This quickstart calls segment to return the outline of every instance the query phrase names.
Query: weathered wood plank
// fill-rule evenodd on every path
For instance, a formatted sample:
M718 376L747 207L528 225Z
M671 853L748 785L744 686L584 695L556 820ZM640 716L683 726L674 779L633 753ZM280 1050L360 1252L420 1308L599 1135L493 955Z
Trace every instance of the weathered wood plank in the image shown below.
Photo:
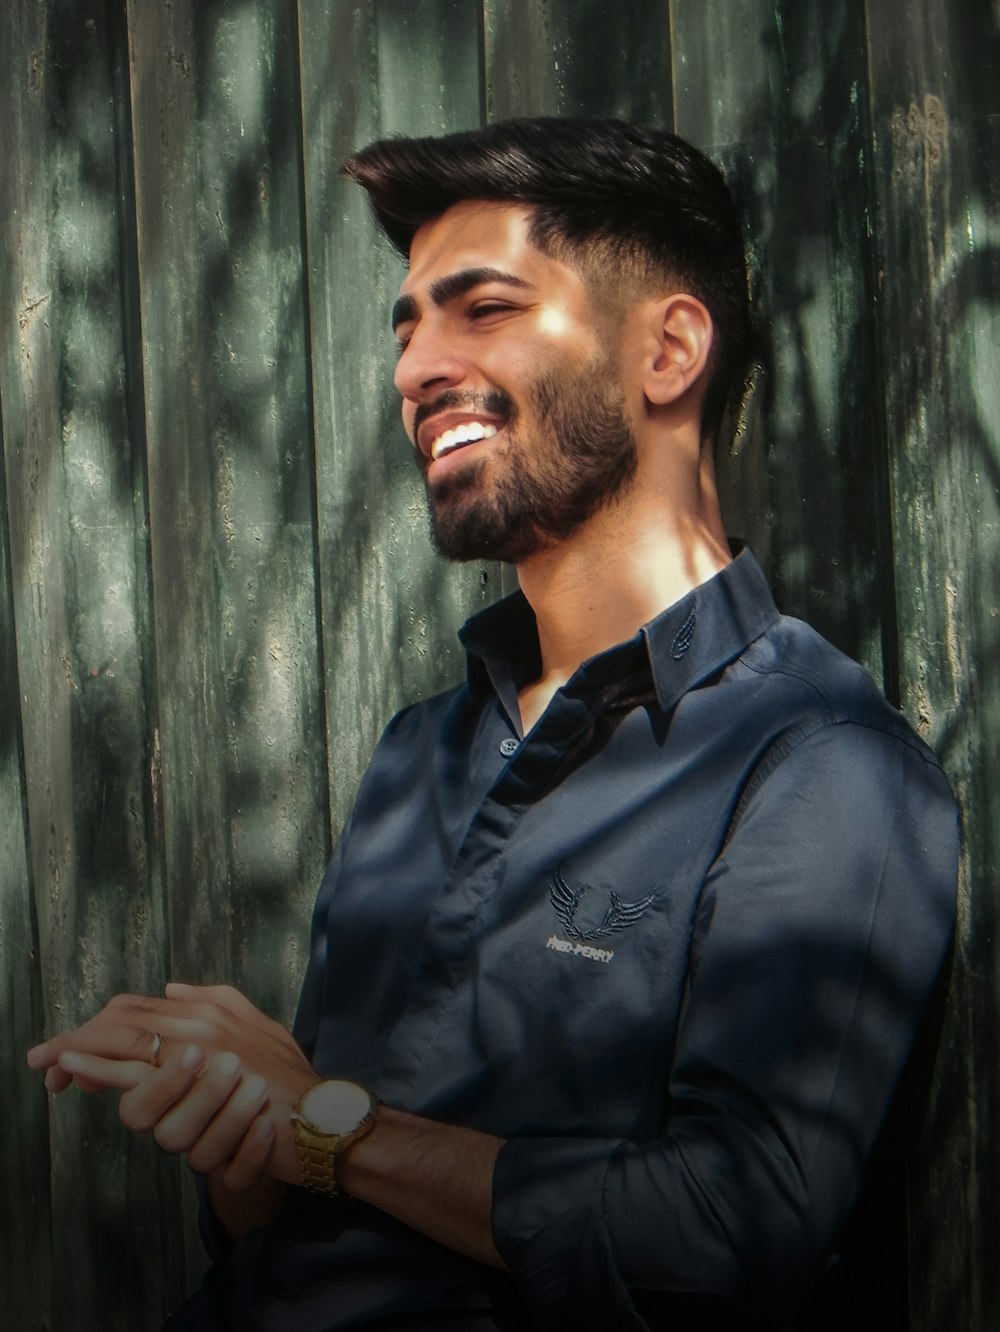
M0 16L3 64L0 155L5 232L0 280L7 323L0 368L30 852L47 1031L81 1022L114 991L162 984L163 901L156 832L150 823L146 649L142 608L149 596L143 553L143 495L132 462L120 284L124 280L117 184L128 168L114 131L122 57L103 0L16 2ZM69 1093L51 1106L53 1288L31 1276L24 1288L46 1325L123 1329L156 1322L164 1308L164 1275L177 1245L161 1222L176 1169L162 1166L150 1142L125 1143L111 1101ZM47 1163L42 1152L31 1164L41 1173L27 1193L45 1199ZM36 1085L24 1089L23 1107L38 1110L45 1098ZM106 1273L115 1270L120 1304L108 1308ZM23 1087L23 1049L4 1082ZM9 946L26 943L27 916ZM29 1130L36 1142L44 1118ZM19 1042L27 1035L20 1009Z
M37 1040L44 1023L37 922L31 882L26 804L21 757L20 688L17 666L2 427L0 431L0 715L0 1077L3 1081L6 1129L0 1149L0 1235L0 1290L4 1290L4 1313L9 1325L30 1332L51 1325L51 1220L49 1198L49 1152L45 1093L38 1077L26 1068L23 1051ZM0 303L6 286L0 272ZM6 367L0 363L0 391ZM6 74L0 54L0 78Z
M612 116L670 127L672 119L670 68L669 6L666 0L636 0L626 6L603 0L485 0L487 115L491 121L519 115L575 115Z
M171 911L171 974L192 981L231 981L277 1018L290 1019L305 962L307 925L314 892L329 852L322 696L314 571L315 522L303 263L295 9L277 0L235 5L180 0L169 6L129 3L138 234L159 719L158 761ZM192 1273L204 1262L191 1222L190 1195L187 1228Z
M760 271L760 301L770 347L768 410L756 439L744 442L745 457L731 461L722 479L731 530L737 522L769 565L783 609L804 617L868 667L891 688L893 673L884 640L892 618L888 555L880 536L886 506L877 356L871 314L868 171L864 100L866 68L862 9L858 3L828 7L750 0L737 6L722 0L673 7L675 129L708 152L725 170L748 223L748 237ZM740 491L761 491L757 478L766 470L767 511L750 511Z
M1000 708L1000 402L995 365L1000 338L1000 148L1000 38L994 13L986 3L947 7L921 0L907 7L868 5L876 182L878 189L879 306L892 482L902 697L907 713L943 756L965 812L965 850L954 978L920 1171L914 1187L913 1327L928 1332L944 1327L969 1332L994 1325L1000 1317L1000 1271L994 1257L1000 1225L1000 1153L994 1124L1000 1114L1000 1073L995 1048L1000 979L996 950L1000 872L1000 769L996 739Z
M218 3L129 6L146 401L162 778L175 971L191 979L226 979L249 985L262 1005L288 1017L303 968L300 923L328 850L313 561L314 525L302 257L294 13L275 0L237 6Z
M480 118L479 29L475 7L444 0L401 6L386 2L362 8L340 0L321 3L300 4L303 99L318 505L321 534L319 552L333 827L341 828L377 737L391 714L403 703L455 682L464 666L453 631L469 612L491 596L497 579L492 567L449 568L432 553L427 535L422 490L399 419L398 398L392 385L393 351L387 316L404 269L376 232L360 189L337 179L338 165L352 150L386 133L430 134L475 126Z

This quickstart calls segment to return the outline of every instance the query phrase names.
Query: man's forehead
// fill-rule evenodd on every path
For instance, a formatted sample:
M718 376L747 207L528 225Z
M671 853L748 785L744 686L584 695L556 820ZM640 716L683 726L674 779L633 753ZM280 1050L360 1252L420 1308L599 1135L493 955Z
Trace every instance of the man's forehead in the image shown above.
M417 230L410 247L409 270L401 286L401 294L414 293L445 272L461 269L486 268L509 271L515 262L519 268L545 258L527 239L533 210L523 205L510 205L492 201L468 200L455 205Z

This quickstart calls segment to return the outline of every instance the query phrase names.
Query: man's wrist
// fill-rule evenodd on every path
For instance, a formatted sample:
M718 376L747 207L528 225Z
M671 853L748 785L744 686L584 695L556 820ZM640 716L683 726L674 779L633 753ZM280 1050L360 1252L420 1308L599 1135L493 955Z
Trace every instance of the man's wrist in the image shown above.
M374 1126L377 1102L373 1094L358 1083L344 1079L325 1079L307 1086L297 1099L290 1116L293 1130L301 1184L309 1190L335 1196L341 1191L338 1179L339 1161L352 1145L366 1136Z

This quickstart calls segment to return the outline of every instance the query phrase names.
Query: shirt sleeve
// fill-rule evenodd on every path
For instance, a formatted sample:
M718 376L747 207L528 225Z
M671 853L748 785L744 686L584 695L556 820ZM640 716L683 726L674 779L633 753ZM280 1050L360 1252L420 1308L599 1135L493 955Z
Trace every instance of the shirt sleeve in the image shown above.
M310 1062L314 1061L317 1036L322 1015L326 975L328 942L327 919L340 873L351 824L349 819L341 834L323 878L314 908L311 922L309 958L291 1033Z
M947 950L954 916L959 837L954 799L939 767L917 741L852 723L825 725L769 766L703 884L691 944L688 993L670 1063L663 1136L652 1142L512 1139L501 1150L494 1177L493 1235L539 1327L601 1330L648 1328L637 1307L650 1293L719 1298L746 1315L781 1321L794 1312L834 1242L858 1191L867 1158L883 1123Z

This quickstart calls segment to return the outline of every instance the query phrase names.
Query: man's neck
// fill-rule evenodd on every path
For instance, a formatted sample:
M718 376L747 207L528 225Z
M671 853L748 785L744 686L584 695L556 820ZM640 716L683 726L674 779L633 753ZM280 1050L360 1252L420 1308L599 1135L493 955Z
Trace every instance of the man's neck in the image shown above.
M653 505L640 512L628 498L621 507L598 514L570 540L534 556L517 568L521 587L537 618L542 668L539 677L520 692L521 722L526 733L541 715L556 690L566 683L583 661L635 635L639 628L723 568L731 559L716 506L711 505L680 520Z

